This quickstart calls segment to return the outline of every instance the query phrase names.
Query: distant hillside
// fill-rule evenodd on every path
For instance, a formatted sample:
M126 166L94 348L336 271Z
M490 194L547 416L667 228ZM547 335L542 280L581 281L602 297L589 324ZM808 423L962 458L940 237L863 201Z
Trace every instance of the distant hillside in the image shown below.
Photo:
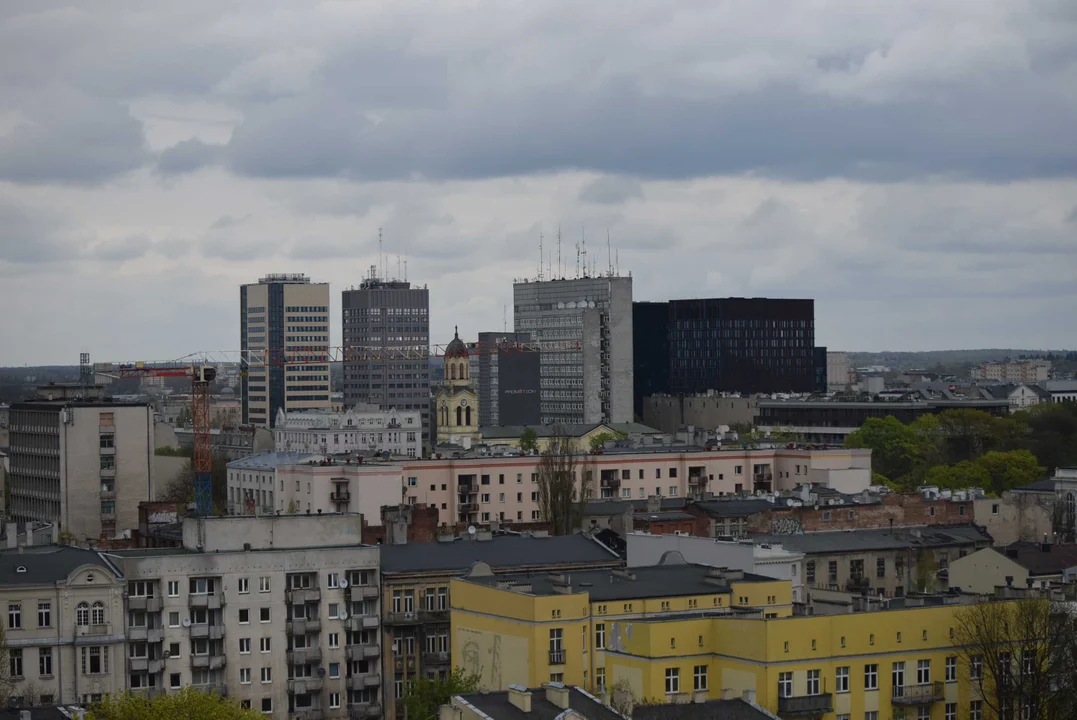
M919 352L885 351L881 352L848 352L851 364L855 367L874 365L882 365L897 369L909 369L956 368L978 365L984 362L995 362L1009 359L1032 358L1044 358L1058 364L1077 363L1077 352L1070 350L1053 350L1049 351L1016 349L977 349L973 350L950 350Z

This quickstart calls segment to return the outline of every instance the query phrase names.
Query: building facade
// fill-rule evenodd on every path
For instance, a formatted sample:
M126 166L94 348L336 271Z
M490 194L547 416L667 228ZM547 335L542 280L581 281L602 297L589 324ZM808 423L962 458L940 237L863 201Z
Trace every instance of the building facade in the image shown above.
M346 353L344 360L344 398L346 407L352 408L362 404L382 408L421 412L423 431L429 438L430 373L427 353L430 343L429 308L429 290L412 286L408 281L377 279L372 268L370 276L363 280L359 288L346 290L342 293L343 341L346 346L356 349L356 353Z
M330 407L330 383L328 357L330 338L329 284L311 282L307 276L300 274L269 274L254 283L240 286L240 330L243 359L241 383L243 423L270 427L281 409L288 411Z
M633 364L632 277L607 276L514 283L514 326L517 333L528 333L541 348L540 367L541 420L543 424L576 424L588 422L628 422L632 420Z
M10 516L17 521L59 522L62 531L80 540L112 537L122 530L137 527L139 502L153 499L155 491L153 477L154 442L152 409L146 404L120 404L105 400L91 401L57 399L15 403L11 408L9 460Z
M471 376L471 363L468 350L459 337L458 331L444 352L445 377L436 389L434 403L436 411L437 445L450 444L470 447L472 442L479 438L479 399L474 380Z
M152 696L192 686L225 694L271 718L382 718L381 644L378 549L359 544L361 530L351 515L332 518L214 518L184 521L184 548L151 548L113 553L126 581L126 669L131 692Z
M418 410L400 410L391 408L387 410L374 409L370 410L354 409L338 412L279 413L274 431L275 448L284 452L327 454L352 453L363 455L389 452L392 456L422 457L422 413Z
M530 333L500 332L479 332L477 352L472 354L471 360L473 368L472 376L476 381L479 405L479 426L484 427L507 425L537 425L541 423L541 358L538 350L524 349L521 345L532 342ZM503 396L505 400L505 413L501 412Z
M1031 359L1007 362L986 362L973 369L970 374L972 379L983 380L993 380L1023 383L1038 383L1048 379L1052 365L1050 361L1039 359Z
M21 704L32 706L84 704L99 700L106 694L122 692L126 688L124 584L118 568L103 554L87 549L53 545L37 547L10 548L0 551L0 587L6 648L5 652L11 696Z

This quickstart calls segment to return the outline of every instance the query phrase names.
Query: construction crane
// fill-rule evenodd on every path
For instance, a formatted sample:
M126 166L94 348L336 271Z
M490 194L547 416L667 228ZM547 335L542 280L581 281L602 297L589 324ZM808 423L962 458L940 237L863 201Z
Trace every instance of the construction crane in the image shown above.
M282 350L204 351L166 362L147 362L95 363L91 374L112 379L149 378L191 378L191 408L193 443L192 466L194 473L194 496L196 512L202 518L212 513L212 441L209 402L209 389L221 366L238 367L244 373L250 368L338 362L368 362L404 359L425 359L444 356L447 345L384 347L367 346L289 346ZM581 344L577 341L561 341L530 343L512 341L499 343L482 342L468 344L468 354L495 354L499 352L519 352L580 350ZM83 352L81 359L82 377L86 378L90 357Z

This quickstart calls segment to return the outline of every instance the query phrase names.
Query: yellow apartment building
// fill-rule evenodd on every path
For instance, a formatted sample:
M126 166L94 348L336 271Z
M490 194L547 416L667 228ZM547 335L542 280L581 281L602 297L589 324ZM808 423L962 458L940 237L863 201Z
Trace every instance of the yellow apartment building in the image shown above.
M598 694L625 683L639 700L683 703L721 697L754 695L756 703L782 718L813 717L828 720L955 720L979 717L982 709L970 692L969 673L952 642L955 604L913 607L914 599L897 601L907 608L827 615L793 614L790 582L699 565L669 564L618 571L599 571L557 576L467 577L452 582L453 663L480 674L484 687L500 691L512 684L533 687L558 680Z

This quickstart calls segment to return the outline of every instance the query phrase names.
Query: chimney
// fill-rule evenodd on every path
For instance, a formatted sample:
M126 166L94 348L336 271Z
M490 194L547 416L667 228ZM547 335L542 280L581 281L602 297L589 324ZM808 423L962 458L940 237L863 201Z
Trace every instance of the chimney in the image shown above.
M748 689L743 691L742 695L742 699L746 702L753 705L756 703L756 691L752 689Z
M33 534L34 524L31 520L25 523L25 530L26 534L25 545L28 547L32 547L34 543L33 542Z
M651 496L647 498L646 509L648 513L655 513L661 511L661 498L657 496Z
M569 689L562 683L556 682L552 682L547 684L545 688L547 701L564 710L569 709Z
M53 522L51 528L51 542L54 546L59 544L59 526L57 522Z
M531 693L527 688L514 684L509 686L508 696L510 703L522 712L526 714L531 712Z
M18 542L17 523L9 522L6 525L6 529L7 549L16 549Z
M737 695L736 691L731 688L723 688L721 692L721 700L732 700L736 699Z

